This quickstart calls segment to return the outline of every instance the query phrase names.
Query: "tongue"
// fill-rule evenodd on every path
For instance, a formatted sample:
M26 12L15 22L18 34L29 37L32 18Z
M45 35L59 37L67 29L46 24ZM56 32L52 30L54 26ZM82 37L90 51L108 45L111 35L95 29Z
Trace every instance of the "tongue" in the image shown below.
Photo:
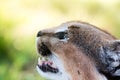
M50 61L44 61L43 60L42 65L45 64L52 65L54 63Z

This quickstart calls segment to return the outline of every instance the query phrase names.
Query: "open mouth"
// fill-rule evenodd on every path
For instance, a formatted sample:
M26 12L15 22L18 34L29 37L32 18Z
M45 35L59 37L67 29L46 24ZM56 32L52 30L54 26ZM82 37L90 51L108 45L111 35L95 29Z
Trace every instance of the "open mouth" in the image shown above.
M57 66L54 64L53 61L49 60L47 58L45 59L44 57L40 59L40 58L38 59L38 66L43 72L52 72L52 73L56 73L60 71L58 69ZM47 60L46 59L47 59Z
M54 55L52 53L44 43L42 43L41 46L38 46L38 52L39 52L41 56L38 60L38 65L36 66L40 67L38 68L44 72L58 73L59 71L56 65L52 59L51 60L51 56Z

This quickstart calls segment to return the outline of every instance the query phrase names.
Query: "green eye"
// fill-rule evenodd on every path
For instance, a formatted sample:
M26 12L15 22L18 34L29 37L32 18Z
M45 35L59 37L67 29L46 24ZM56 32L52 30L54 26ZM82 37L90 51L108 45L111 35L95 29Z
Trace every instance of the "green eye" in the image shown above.
M56 37L60 39L64 39L68 38L68 36L67 32L59 32L55 34Z

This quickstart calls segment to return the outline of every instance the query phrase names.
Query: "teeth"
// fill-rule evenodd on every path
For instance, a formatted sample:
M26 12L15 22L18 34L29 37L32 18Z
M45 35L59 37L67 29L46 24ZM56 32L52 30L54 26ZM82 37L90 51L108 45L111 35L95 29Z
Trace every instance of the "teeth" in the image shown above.
M38 64L41 65L42 65L43 61L45 64L47 60L48 62L48 59L44 57L39 57L38 60Z
M39 57L38 60L38 65L47 64L49 64L51 67L56 68L58 67L51 61L49 61L49 59L45 57Z
M41 60L44 61L45 61L45 58L43 56Z
M38 62L41 62L40 56L38 59Z
M38 64L41 65L42 65L42 61L39 56L38 60Z

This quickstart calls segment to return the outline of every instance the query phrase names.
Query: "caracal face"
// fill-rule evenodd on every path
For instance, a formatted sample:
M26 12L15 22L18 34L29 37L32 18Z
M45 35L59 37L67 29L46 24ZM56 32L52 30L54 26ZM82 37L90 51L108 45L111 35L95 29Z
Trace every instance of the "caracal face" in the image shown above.
M102 75L99 72L97 68L96 70L96 64L95 62L99 61L99 62L104 64L102 65L97 64L97 67L100 67L101 70L103 65L104 66L103 71L105 70L107 73L108 74L115 76L120 76L120 54L116 54L116 53L120 53L120 41L115 41L111 36L111 35L103 31L96 28L92 25L80 22L76 22L74 21L72 22L68 22L61 25L60 26L49 29L46 29L38 32L37 37L37 50L40 55L40 57L38 60L37 70L40 74L42 76L49 79L54 80L106 80L106 78ZM86 44L85 45L92 47L94 47L100 49L100 53L99 60L98 60L97 56L91 56L89 57L85 55L79 47L79 43L81 47L81 44L82 42ZM112 50L113 48L113 44L115 49L116 47L117 49L117 51ZM86 31L85 34L87 36L82 36L83 33L84 35L84 31ZM95 44L94 43L100 44L99 45L98 48L96 44ZM93 43L89 41L93 41L91 40L94 39ZM104 43L108 45L103 46ZM90 35L86 32L90 32ZM82 49L88 49L83 47ZM81 33L82 30L83 31L82 34ZM78 30L79 28L81 31ZM95 45L94 46L92 46L93 44ZM77 36L78 34L79 36L79 37ZM102 36L103 38L103 39L101 38ZM78 39L81 38L81 40ZM89 55L94 55L92 54L91 54ZM96 42L101 42L99 43ZM83 37L83 41L82 39ZM78 47L77 45L78 43Z

